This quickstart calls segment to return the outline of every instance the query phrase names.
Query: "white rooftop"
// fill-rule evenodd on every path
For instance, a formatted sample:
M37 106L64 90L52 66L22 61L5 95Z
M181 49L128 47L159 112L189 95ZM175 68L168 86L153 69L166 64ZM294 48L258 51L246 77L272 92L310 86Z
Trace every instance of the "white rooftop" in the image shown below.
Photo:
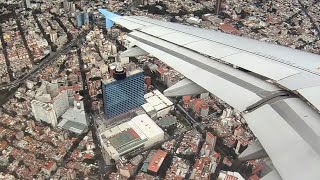
M145 99L148 102L144 104L143 103L142 107L146 112L150 112L154 110L158 111L163 109L165 108L173 105L173 103L158 90L155 90L151 92L144 95Z
M139 129L141 131L142 131L147 138L151 138L158 135L163 133L163 130L150 118L147 114L143 114L138 116L137 116L132 119L131 122L135 124Z

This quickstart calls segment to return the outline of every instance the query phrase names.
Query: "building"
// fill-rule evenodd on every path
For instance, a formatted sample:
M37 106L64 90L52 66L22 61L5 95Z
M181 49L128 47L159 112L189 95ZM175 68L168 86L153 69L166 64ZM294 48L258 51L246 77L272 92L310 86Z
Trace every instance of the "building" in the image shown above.
M147 114L143 114L133 118L129 121L121 124L117 126L112 127L103 132L99 135L103 151L103 155L106 161L109 159L119 160L121 156L123 156L131 152L143 149L143 148L150 147L156 143L162 141L164 138L164 132Z
M86 130L88 125L88 123L86 119L86 115L85 113L83 101L76 99L75 99L73 105L74 103L74 107L68 109L62 116L62 120L58 125L58 127L71 131L75 133L80 134Z
M144 160L142 165L140 169L140 171L144 172L145 173L149 172L148 171L148 169L149 165L157 151L158 150L151 150L147 156Z
M209 157L211 155L215 148L217 137L213 135L209 132L207 132L206 135L206 139L205 144L204 142L200 151L200 155L202 156Z
M259 175L258 177L255 173L254 175L250 176L248 180L260 180Z
M120 162L118 166L119 174L122 176L126 178L130 178L134 173L135 172L137 167L133 165L130 163L125 164L125 165L121 163Z
M190 179L199 180L209 180L212 172L212 168L215 168L215 163L212 163L209 157L203 157L196 159L194 164L193 169L190 176Z
M26 6L26 8L31 8L31 1L29 0L25 0Z
M63 46L67 41L67 35L65 34L58 37L60 38L57 38L55 44L59 47Z
M172 116L167 116L165 117L160 119L158 123L160 127L166 129L164 128L168 128L175 127L177 123L177 121L176 117Z
M57 117L59 117L65 113L69 108L69 104L67 91L65 90L63 91L61 91L57 96L52 99L52 102L54 109L55 112Z
M70 9L72 2L67 1L69 0L64 0L63 3L64 11L68 12Z
M51 31L50 34L50 39L54 44L58 38L58 35L56 31Z
M32 112L34 116L37 121L42 121L50 124L55 127L57 124L57 117L54 110L53 104L49 103L44 103L36 100L32 100L31 102Z
M80 12L76 17L77 24L78 28L80 28L84 25L89 23L89 14L86 12Z
M42 170L46 175L50 176L52 171L56 170L57 169L57 165L55 161L51 161L51 160L47 162L46 162L42 168Z
M200 95L200 99L205 99L209 97L209 92L205 92L207 93L201 93Z
M167 155L167 152L166 152L162 150L157 150L156 154L153 157L150 163L149 164L148 169L148 173L155 175L157 175L160 168L163 162Z
M169 168L166 173L166 175L164 179L175 179L180 180L185 179L187 174L189 173L190 165L188 161L179 157L175 156L174 156L172 160L172 162Z
M189 96L184 96L182 97L183 101L183 107L185 108L189 108L191 99L193 97Z
M213 133L207 132L206 135L206 141L205 142L210 145L213 145L213 149L214 148L216 143L217 137L213 135L211 134Z
M145 113L149 114L152 118L163 117L169 113L169 111L174 109L173 103L158 90L155 90L151 92L144 95L144 96L146 103L142 105L142 108L147 112Z
M4 140L1 140L0 143L0 151L1 151L5 150L8 146L8 142Z
M208 116L209 110L209 106L207 104L203 104L200 110L200 115L201 117L205 117Z
M217 180L246 180L237 172L225 171L221 171L219 175Z
M143 156L139 154L140 155L135 156L134 158L130 159L130 163L134 165L135 166L139 166L143 160Z
M235 148L235 152L239 154L241 154L248 146L251 141L250 141L245 137L239 137L236 139Z
M194 17L190 17L185 21L191 24L200 24L202 20L198 18Z
M70 9L71 13L74 13L76 10L76 6L73 2L73 5L72 3Z
M53 83L48 83L46 88L48 93L48 95L49 93L51 97L56 97L59 93L60 92L59 88L59 84L56 82L51 82Z
M221 10L222 2L222 0L216 0L216 15L219 15Z
M69 106L68 95L66 90L59 92L57 83L49 83L45 81L41 83L41 85L36 91L35 95L35 99L31 101L32 112L36 120L46 122L50 124L55 127L57 124L57 119L61 116L68 110Z
M80 28L81 28L84 23L83 15L84 14L80 13L76 16L77 27Z
M144 81L145 79L145 84L147 85L147 89L149 89L149 88L152 84L152 80L150 76L145 76Z
M129 57L125 57L119 56L118 58L122 66L123 65L130 63L129 62Z
M138 69L129 72L126 78L124 73L120 74L121 70L117 67L119 71L116 70L115 78L112 78L102 81L103 96L104 104L104 110L107 117L111 118L126 112L134 108L141 106L144 102L144 76L142 70Z

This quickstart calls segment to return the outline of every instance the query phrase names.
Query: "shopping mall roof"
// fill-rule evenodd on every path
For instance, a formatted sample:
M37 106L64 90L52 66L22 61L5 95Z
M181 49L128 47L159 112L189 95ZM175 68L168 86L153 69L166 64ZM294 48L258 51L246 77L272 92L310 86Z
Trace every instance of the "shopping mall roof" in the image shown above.
M122 133L116 134L116 135L109 138L110 143L114 146L113 147L117 149L118 148L123 145L127 144L134 141L140 140L140 138L138 134L131 128L130 128L126 130L121 132Z
M150 138L155 136L160 133L160 134L164 132L163 131L147 114L143 114L138 116L137 116L130 121L131 122L135 124L143 133L147 138Z
M121 154L126 152L133 148L141 146L147 141L152 138L160 134L163 134L163 130L146 114L136 116L129 121L116 126L110 128L105 131L100 135L104 143L110 152L117 153Z

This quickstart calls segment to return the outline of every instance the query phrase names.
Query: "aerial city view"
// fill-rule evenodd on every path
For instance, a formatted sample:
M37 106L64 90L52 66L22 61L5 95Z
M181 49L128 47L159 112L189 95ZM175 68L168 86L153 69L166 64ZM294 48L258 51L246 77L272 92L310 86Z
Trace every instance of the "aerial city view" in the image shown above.
M320 180L320 0L0 0L0 180L146 180Z

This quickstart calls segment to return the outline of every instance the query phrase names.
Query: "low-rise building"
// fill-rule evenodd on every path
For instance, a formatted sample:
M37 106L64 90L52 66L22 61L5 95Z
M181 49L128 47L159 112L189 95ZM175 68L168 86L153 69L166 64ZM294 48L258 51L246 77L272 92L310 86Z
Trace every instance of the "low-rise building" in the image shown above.
M246 180L237 172L225 171L221 171L219 175L217 180Z
M208 157L202 157L197 159L196 158L195 164L194 164L192 172L190 176L190 179L199 180L209 180L210 178L211 173L214 173L211 171L215 170L216 166L216 163L211 161L212 160Z
M62 121L57 126L63 129L69 130L78 134L80 134L86 130L88 125L85 112L84 107L83 101L82 101L75 99L73 105L74 103L74 107L68 109L62 116Z
M146 103L142 105L142 108L145 110L147 114L151 116L152 118L163 117L169 113L169 111L174 109L173 103L158 90L155 90L155 91L145 94L144 96Z
M148 168L148 172L153 175L157 175L160 168L163 162L167 155L167 153L165 151L161 150L157 150L157 151L150 162Z
M103 154L105 159L110 159L119 160L120 156L122 156L136 150L142 149L146 147L149 147L158 142L164 139L164 132L147 114L143 114L133 118L129 121L116 126L110 128L103 132L99 135L100 139L103 149Z
M186 176L189 171L189 166L190 168L189 162L181 158L174 156L172 162L172 163L169 169L167 170L165 178L166 180L177 179L185 179Z
M46 175L50 176L52 171L56 170L57 166L56 162L54 161L49 161L47 162L46 162L42 168L42 170Z

